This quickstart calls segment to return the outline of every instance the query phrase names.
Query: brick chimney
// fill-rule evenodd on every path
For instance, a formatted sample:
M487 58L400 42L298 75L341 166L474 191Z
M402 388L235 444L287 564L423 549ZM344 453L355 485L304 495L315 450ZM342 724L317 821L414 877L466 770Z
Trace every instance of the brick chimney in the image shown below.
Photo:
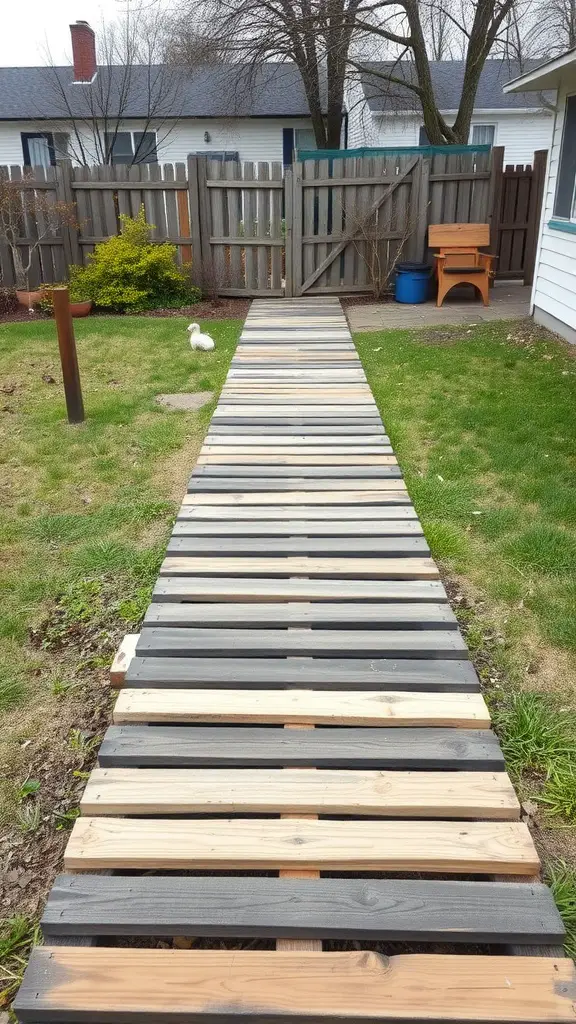
M88 22L80 20L70 25L74 72L74 82L79 83L88 83L92 81L97 71L95 40L95 34Z

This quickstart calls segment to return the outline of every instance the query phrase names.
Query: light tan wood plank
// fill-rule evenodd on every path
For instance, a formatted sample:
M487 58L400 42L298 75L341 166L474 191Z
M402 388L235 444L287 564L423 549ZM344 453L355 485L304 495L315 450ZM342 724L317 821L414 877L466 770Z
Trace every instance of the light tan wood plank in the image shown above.
M106 1013L111 1021L141 1015L142 1021L151 1021L166 1013L175 1023L193 1020L224 1024L232 1019L289 1022L347 1021L386 1024L440 1022L459 1024L574 1024L575 963L567 958L417 954L386 957L374 952L290 952L239 950L182 950L57 946L36 947L16 1007L17 1016L30 1020L66 1014L66 1019L99 1020Z
M218 557L171 556L164 559L159 575L186 574L193 575L199 573L210 575L248 574L257 575L261 573L319 576L328 575L340 578L438 579L439 571L433 560L425 557L397 558L318 558L302 556L292 556L273 558L245 557Z
M410 692L390 691L383 693L371 691L364 692L297 690L233 690L142 688L126 688L119 694L113 713L114 723L121 724L143 722L213 722L279 724L292 723L395 727L426 726L484 729L490 727L490 715L483 697L478 693Z
M206 505L274 505L278 506L291 505L342 505L379 504L382 500L387 504L409 505L409 497L402 480L389 479L386 490L367 489L332 491L295 491L213 492L190 493L184 496L183 505L191 506ZM237 486L241 486L240 480Z
M330 821L233 819L190 820L82 817L76 820L66 849L64 861L67 869L142 869L275 870L297 868L342 871L423 871L449 873L510 874L533 874L539 870L539 860L527 826L521 822L480 822L418 821Z
M307 769L160 769L96 768L90 775L80 806L84 815L157 815L229 813L335 814L389 817L517 820L521 809L507 773L482 772L354 771Z
M267 464L289 466L315 465L322 466L356 466L369 465L378 466L399 464L393 455L334 455L326 453L316 454L275 454L271 452L259 453L214 455L210 454L199 454L196 465L232 465L236 464L251 465Z

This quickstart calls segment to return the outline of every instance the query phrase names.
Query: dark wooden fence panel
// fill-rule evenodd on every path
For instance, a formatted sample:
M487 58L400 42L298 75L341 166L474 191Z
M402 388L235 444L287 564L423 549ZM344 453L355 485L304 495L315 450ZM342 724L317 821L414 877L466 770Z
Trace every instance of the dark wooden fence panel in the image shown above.
M532 282L546 166L547 151L537 151L534 156L534 163L526 165L507 165L503 168L494 206L494 251L498 258L496 273L499 278L522 279L526 285Z

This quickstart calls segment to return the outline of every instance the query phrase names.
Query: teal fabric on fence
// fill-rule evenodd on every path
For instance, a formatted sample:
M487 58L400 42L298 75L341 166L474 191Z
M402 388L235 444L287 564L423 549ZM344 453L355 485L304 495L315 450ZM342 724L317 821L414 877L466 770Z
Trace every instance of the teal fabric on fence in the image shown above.
M472 153L489 153L492 147L488 145L469 145L437 146L429 145L427 146L397 147L362 147L354 149L338 150L298 150L296 156L298 161L326 159L339 159L353 157L361 157L394 155L406 155L419 154L423 156L432 156L438 154L446 155Z

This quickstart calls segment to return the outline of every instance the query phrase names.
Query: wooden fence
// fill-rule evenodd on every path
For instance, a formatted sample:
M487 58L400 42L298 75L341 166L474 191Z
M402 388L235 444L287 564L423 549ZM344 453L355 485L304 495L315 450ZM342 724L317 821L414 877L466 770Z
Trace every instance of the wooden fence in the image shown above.
M493 224L493 252L498 256L497 275L504 278L521 278L526 285L532 283L534 270L547 158L547 150L535 151L533 165L508 165L503 167L504 148L500 147L494 150L495 179L497 186L494 201Z
M385 288L397 259L420 260L428 258L427 229L429 223L491 221L494 250L501 255L500 273L520 275L536 244L537 206L543 186L542 154L536 154L535 170L502 171L502 151L447 151L433 155L411 153L310 160L294 164L284 175L281 163L222 162L191 154L186 163L157 165L76 167L65 161L54 168L34 168L26 177L20 167L0 168L0 174L22 182L22 188L76 204L79 225L44 235L31 268L29 285L65 280L70 263L83 263L98 243L119 232L121 214L136 215L143 204L154 240L176 244L179 262L192 265L192 278L208 292L235 296L367 292ZM24 251L42 229L39 217L23 216L21 247ZM14 285L14 272L9 247L0 244L0 268L4 287ZM529 171L529 189L524 185Z

